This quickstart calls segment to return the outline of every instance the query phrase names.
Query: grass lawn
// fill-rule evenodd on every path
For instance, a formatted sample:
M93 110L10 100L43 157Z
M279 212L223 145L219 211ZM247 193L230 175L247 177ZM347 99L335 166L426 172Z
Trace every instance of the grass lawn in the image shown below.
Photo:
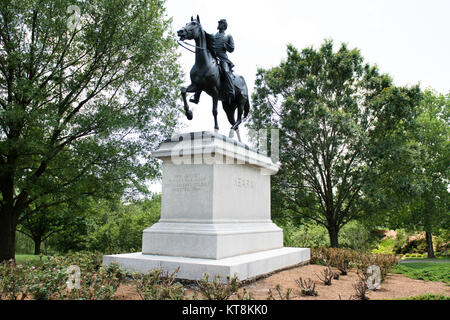
M450 297L438 294L436 295L437 294L428 293L430 294L425 294L421 295L408 297L396 299L397 300L450 300Z
M396 265L391 271L392 273L403 274L409 278L422 280L429 281L440 281L450 285L450 263L442 262L433 263L419 262L415 262L413 263L405 263Z
M430 261L437 261L450 263L450 259L447 257L439 257L433 258L419 257L404 257L401 259L406 260L413 260Z
M25 254L16 254L15 257L16 263L20 264L29 263L39 264L41 261L40 257L39 255ZM42 256L43 261L45 258L46 260L46 256Z

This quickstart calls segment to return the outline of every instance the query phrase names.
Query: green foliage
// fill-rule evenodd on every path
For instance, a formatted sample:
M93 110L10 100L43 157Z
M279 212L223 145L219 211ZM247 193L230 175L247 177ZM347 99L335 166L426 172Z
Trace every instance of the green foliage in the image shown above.
M31 267L32 270L29 274L28 285L27 292L36 300L44 300L55 299L61 291L63 291L66 285L65 283L68 277L65 266L61 262L61 260L55 257L52 257L44 262L37 268Z
M15 300L19 299L24 300L27 296L27 281L29 273L27 268L25 268L21 265L16 265L13 260L12 260L0 263L0 299Z
M329 241L326 229L321 226L315 225L314 224L308 225L294 226L289 223L285 225L277 224L283 228L284 242L284 246L297 247L316 247L328 245Z
M150 155L164 137L169 135L174 129L179 110L177 102L181 74L177 59L175 35L171 32L170 21L165 15L164 0L59 0L8 0L0 2L0 67L0 178L1 182L0 195L0 260L14 258L14 237L16 226L34 215L47 214L47 209L65 203L78 203L87 196L109 198L126 193L127 198L146 191L145 182L159 175L159 164ZM79 25L73 29L68 26L73 17L66 11L71 4L80 7Z
M358 250L368 251L376 246L379 240L371 231L366 225L357 221L352 221L342 227L339 235L339 239L340 247L353 249Z
M29 264L38 265L44 260L48 259L48 257L41 254L42 255L23 254L16 254L15 256L15 260L16 264Z
M157 222L160 216L161 196L156 194L152 199L128 204L124 204L120 202L110 203L103 202L98 204L94 209L95 220L88 233L87 242L87 247L91 250L97 250L106 253L114 253L140 251L142 243L142 231Z
M440 294L427 293L427 294L420 295L396 299L399 300L450 300L450 296L447 296Z
M335 52L332 41L325 41L319 49L307 48L300 51L291 45L287 46L287 59L272 69L259 69L255 83L256 89L253 97L254 105L247 127L256 130L270 128L279 128L281 170L272 178L272 200L275 216L280 215L298 224L297 217L324 226L328 231L331 247L339 246L338 234L342 227L351 221L368 214L372 205L365 193L373 183L374 179L381 175L389 175L389 171L383 172L379 166L383 159L393 157L404 140L404 132L411 126L421 95L419 87L407 88L394 86L389 75L379 73L377 67L365 64L358 49L350 49L344 44ZM390 168L384 165L382 170Z
M61 292L59 299L82 300L112 300L120 284L124 279L126 274L119 266L117 263L111 263L106 267L102 266L95 272L86 272L81 274L81 284L80 288L67 289Z
M448 182L450 178L450 129L449 125L450 119L450 94L444 95L426 89L418 109L418 115L415 119L413 125L406 133L406 140L402 148L402 157L393 158L389 165L396 166L396 173L379 180L373 185L387 194L396 205L380 217L383 224L395 228L403 228L409 231L426 231L429 235L427 248L432 249L432 240L431 235L438 235L442 233L448 233L450 226L450 200L448 188Z
M410 278L428 281L441 281L450 284L450 263L428 263L412 262L410 263L405 263L399 264L392 269L392 273L404 274L406 276Z
M87 214L86 205L83 200L79 200L78 203L63 203L47 208L38 209L36 213L32 215L27 215L18 227L18 231L33 240L34 244L34 254L38 256L41 252L41 244L51 236L58 233L71 234L75 235L81 233L85 227L86 216ZM79 237L71 237L72 243L71 249L81 249L81 246L75 244Z
M424 238L419 238L412 240L408 241L402 246L396 249L395 252L396 254L417 253L422 254L427 252L427 246L426 239Z
M16 232L16 255L19 254L33 254L34 252L34 243L32 239L28 236L22 233L18 232Z
M396 239L392 238L385 238L378 243L377 248L372 250L371 252L373 253L388 254L393 254L394 252L394 248L396 243Z
M176 275L178 270L170 274L167 272L160 269L153 269L145 274L135 273L133 276L133 283L138 293L143 300L182 300L184 295L184 288L181 284L176 282Z
M325 246L329 245L329 237L328 232L325 227L315 224L303 224L299 226L295 226L291 223L282 224L276 220L276 222L279 226L283 228L284 236L284 245L294 247L307 247L311 248ZM357 250L368 250L376 247L378 239L365 225L357 221L352 221L342 227L339 236L340 247L349 248Z
M62 264L67 267L71 265L77 265L82 273L89 273L98 271L102 267L103 253L98 251L84 251L82 252L72 252L67 254L63 256L59 256Z
M112 263L106 267L101 265L101 255L98 253L76 253L65 256L53 256L41 260L36 265L32 261L28 261L23 264L16 264L12 261L8 262L0 263L0 295L6 299L22 299L29 297L38 300L75 299L98 300L113 299L116 291L120 283L124 281L126 274L117 264ZM80 288L70 288L67 282L71 279L69 271L71 266L75 266L79 268L80 272Z

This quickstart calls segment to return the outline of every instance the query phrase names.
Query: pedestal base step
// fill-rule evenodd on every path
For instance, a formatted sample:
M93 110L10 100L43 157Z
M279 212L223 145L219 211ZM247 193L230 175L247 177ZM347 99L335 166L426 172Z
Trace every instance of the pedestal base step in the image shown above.
M216 275L220 275L223 282L226 282L226 276L232 277L236 275L240 281L251 279L278 270L308 262L310 259L310 248L297 248L285 247L283 248L264 251L221 259L216 260L210 259L179 257L170 256L150 255L139 253L132 253L113 255L107 255L103 257L103 264L106 265L114 261L118 262L120 266L132 272L136 272L147 273L150 269L159 268L169 272L172 272L179 268L176 278L191 280L200 280L206 272L212 279Z

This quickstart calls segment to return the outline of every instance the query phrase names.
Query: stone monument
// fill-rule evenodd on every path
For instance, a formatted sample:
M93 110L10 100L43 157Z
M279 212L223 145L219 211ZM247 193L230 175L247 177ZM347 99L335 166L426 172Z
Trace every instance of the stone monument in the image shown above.
M143 231L142 252L104 256L103 263L107 264L116 261L123 267L131 271L147 272L153 268L160 268L172 272L179 268L177 277L182 279L197 280L202 278L205 272L211 276L220 275L224 281L227 276L236 276L241 280L253 278L278 270L308 262L310 258L310 250L306 248L297 248L283 247L283 231L270 220L270 176L278 172L278 165L273 163L270 158L237 141L216 133L208 132L196 132L176 135L162 143L152 156L162 160L162 194L161 217L158 223Z

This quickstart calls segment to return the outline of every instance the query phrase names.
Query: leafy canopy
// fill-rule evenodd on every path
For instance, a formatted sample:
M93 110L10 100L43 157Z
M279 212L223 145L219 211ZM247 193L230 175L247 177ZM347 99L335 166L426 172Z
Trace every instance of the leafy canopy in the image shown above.
M170 21L164 15L163 0L113 0L75 1L71 0L45 1L16 0L0 2L0 151L1 209L12 205L17 214L45 195L51 194L62 200L81 194L107 194L112 191L119 191L131 186L144 190L143 180L157 176L157 163L148 156L165 134L174 129L177 112L176 97L180 76L180 69L176 61L174 36L169 33ZM71 29L69 23L74 21L74 14L67 11L72 4L80 7L80 17L75 29Z
M318 50L307 48L299 51L290 44L287 48L287 59L274 68L258 70L255 93L253 99L255 105L249 127L255 129L272 127L280 130L280 154L281 170L273 178L272 202L275 208L274 217L281 213L286 217L299 217L306 218L324 226L328 229L332 246L338 246L337 232L345 224L363 214L365 208L364 187L375 175L382 174L379 164L383 158L390 157L399 143L399 138L408 127L416 112L415 107L420 97L419 87L408 88L396 87L388 75L380 73L377 67L363 62L363 58L357 49L350 49L344 44L334 53L332 41L325 41Z

